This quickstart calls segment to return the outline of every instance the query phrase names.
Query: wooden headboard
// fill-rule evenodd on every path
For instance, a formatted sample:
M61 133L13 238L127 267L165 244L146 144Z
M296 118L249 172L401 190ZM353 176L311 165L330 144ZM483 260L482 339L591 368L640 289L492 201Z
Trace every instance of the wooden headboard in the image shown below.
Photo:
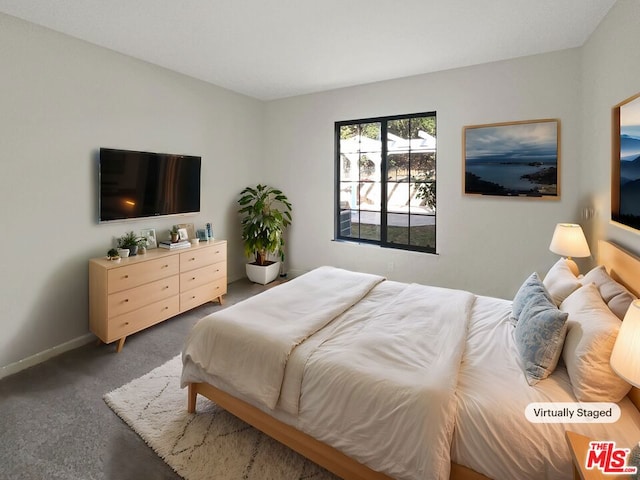
M604 265L607 271L613 279L626 286L635 296L640 297L640 259L636 256L616 245L607 241L600 240L598 243L598 264Z
M640 259L636 256L616 245L607 241L600 240L598 243L598 264L603 265L611 277L618 282L622 284L638 297L640 297ZM640 389L633 387L629 394L630 399L640 411Z

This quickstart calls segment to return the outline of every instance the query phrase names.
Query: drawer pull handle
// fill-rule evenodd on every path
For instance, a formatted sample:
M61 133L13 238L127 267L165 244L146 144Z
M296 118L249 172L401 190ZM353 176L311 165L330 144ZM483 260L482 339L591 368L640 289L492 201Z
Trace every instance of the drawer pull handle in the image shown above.
M164 265L163 264L161 268L168 268L169 265L167 264Z
M125 322L124 324L125 326L129 326L129 322Z
M124 299L123 301L124 303L128 303L129 301L129 299Z
M164 286L164 289L169 289L169 288L168 284L167 286Z
M195 278L197 277L192 277L191 279L192 281L197 279Z
M124 275L124 278L127 279L129 278L129 275Z
M195 257L193 257L188 260L190 261L195 261Z
M164 310L168 310L169 308L170 307L166 306L162 309Z
M195 296L190 297L193 299L194 299L197 297Z

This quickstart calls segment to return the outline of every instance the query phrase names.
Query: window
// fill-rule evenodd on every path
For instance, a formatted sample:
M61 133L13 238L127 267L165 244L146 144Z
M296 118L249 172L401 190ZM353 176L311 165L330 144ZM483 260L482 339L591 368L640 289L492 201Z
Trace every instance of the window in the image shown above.
M335 123L336 168L336 213L335 226L337 239L376 244L387 247L436 253L436 112L338 122Z

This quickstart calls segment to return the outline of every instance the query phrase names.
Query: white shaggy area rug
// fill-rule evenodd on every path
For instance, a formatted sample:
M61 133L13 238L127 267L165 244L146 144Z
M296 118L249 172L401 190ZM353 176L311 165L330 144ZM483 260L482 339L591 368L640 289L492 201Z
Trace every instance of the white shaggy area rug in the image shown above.
M105 395L105 401L174 471L187 480L337 480L335 476L233 416L205 398L198 396L197 413L191 415L187 411L187 390L180 388L181 360L179 355L145 375Z

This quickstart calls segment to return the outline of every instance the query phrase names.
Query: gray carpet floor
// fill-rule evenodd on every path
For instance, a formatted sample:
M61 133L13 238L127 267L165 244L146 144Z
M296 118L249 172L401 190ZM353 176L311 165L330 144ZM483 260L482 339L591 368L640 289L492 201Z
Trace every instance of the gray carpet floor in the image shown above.
M127 338L124 348L121 353L115 353L115 344L99 346L93 343L66 353L4 379L0 380L0 479L43 479L52 480L105 479L132 480L181 479L132 430L113 413L103 400L104 394L144 374L169 360L180 352L189 330L202 317L222 308L217 302L206 304ZM267 287L241 280L230 284L223 303L226 307L262 291ZM187 400L185 389L185 409Z

